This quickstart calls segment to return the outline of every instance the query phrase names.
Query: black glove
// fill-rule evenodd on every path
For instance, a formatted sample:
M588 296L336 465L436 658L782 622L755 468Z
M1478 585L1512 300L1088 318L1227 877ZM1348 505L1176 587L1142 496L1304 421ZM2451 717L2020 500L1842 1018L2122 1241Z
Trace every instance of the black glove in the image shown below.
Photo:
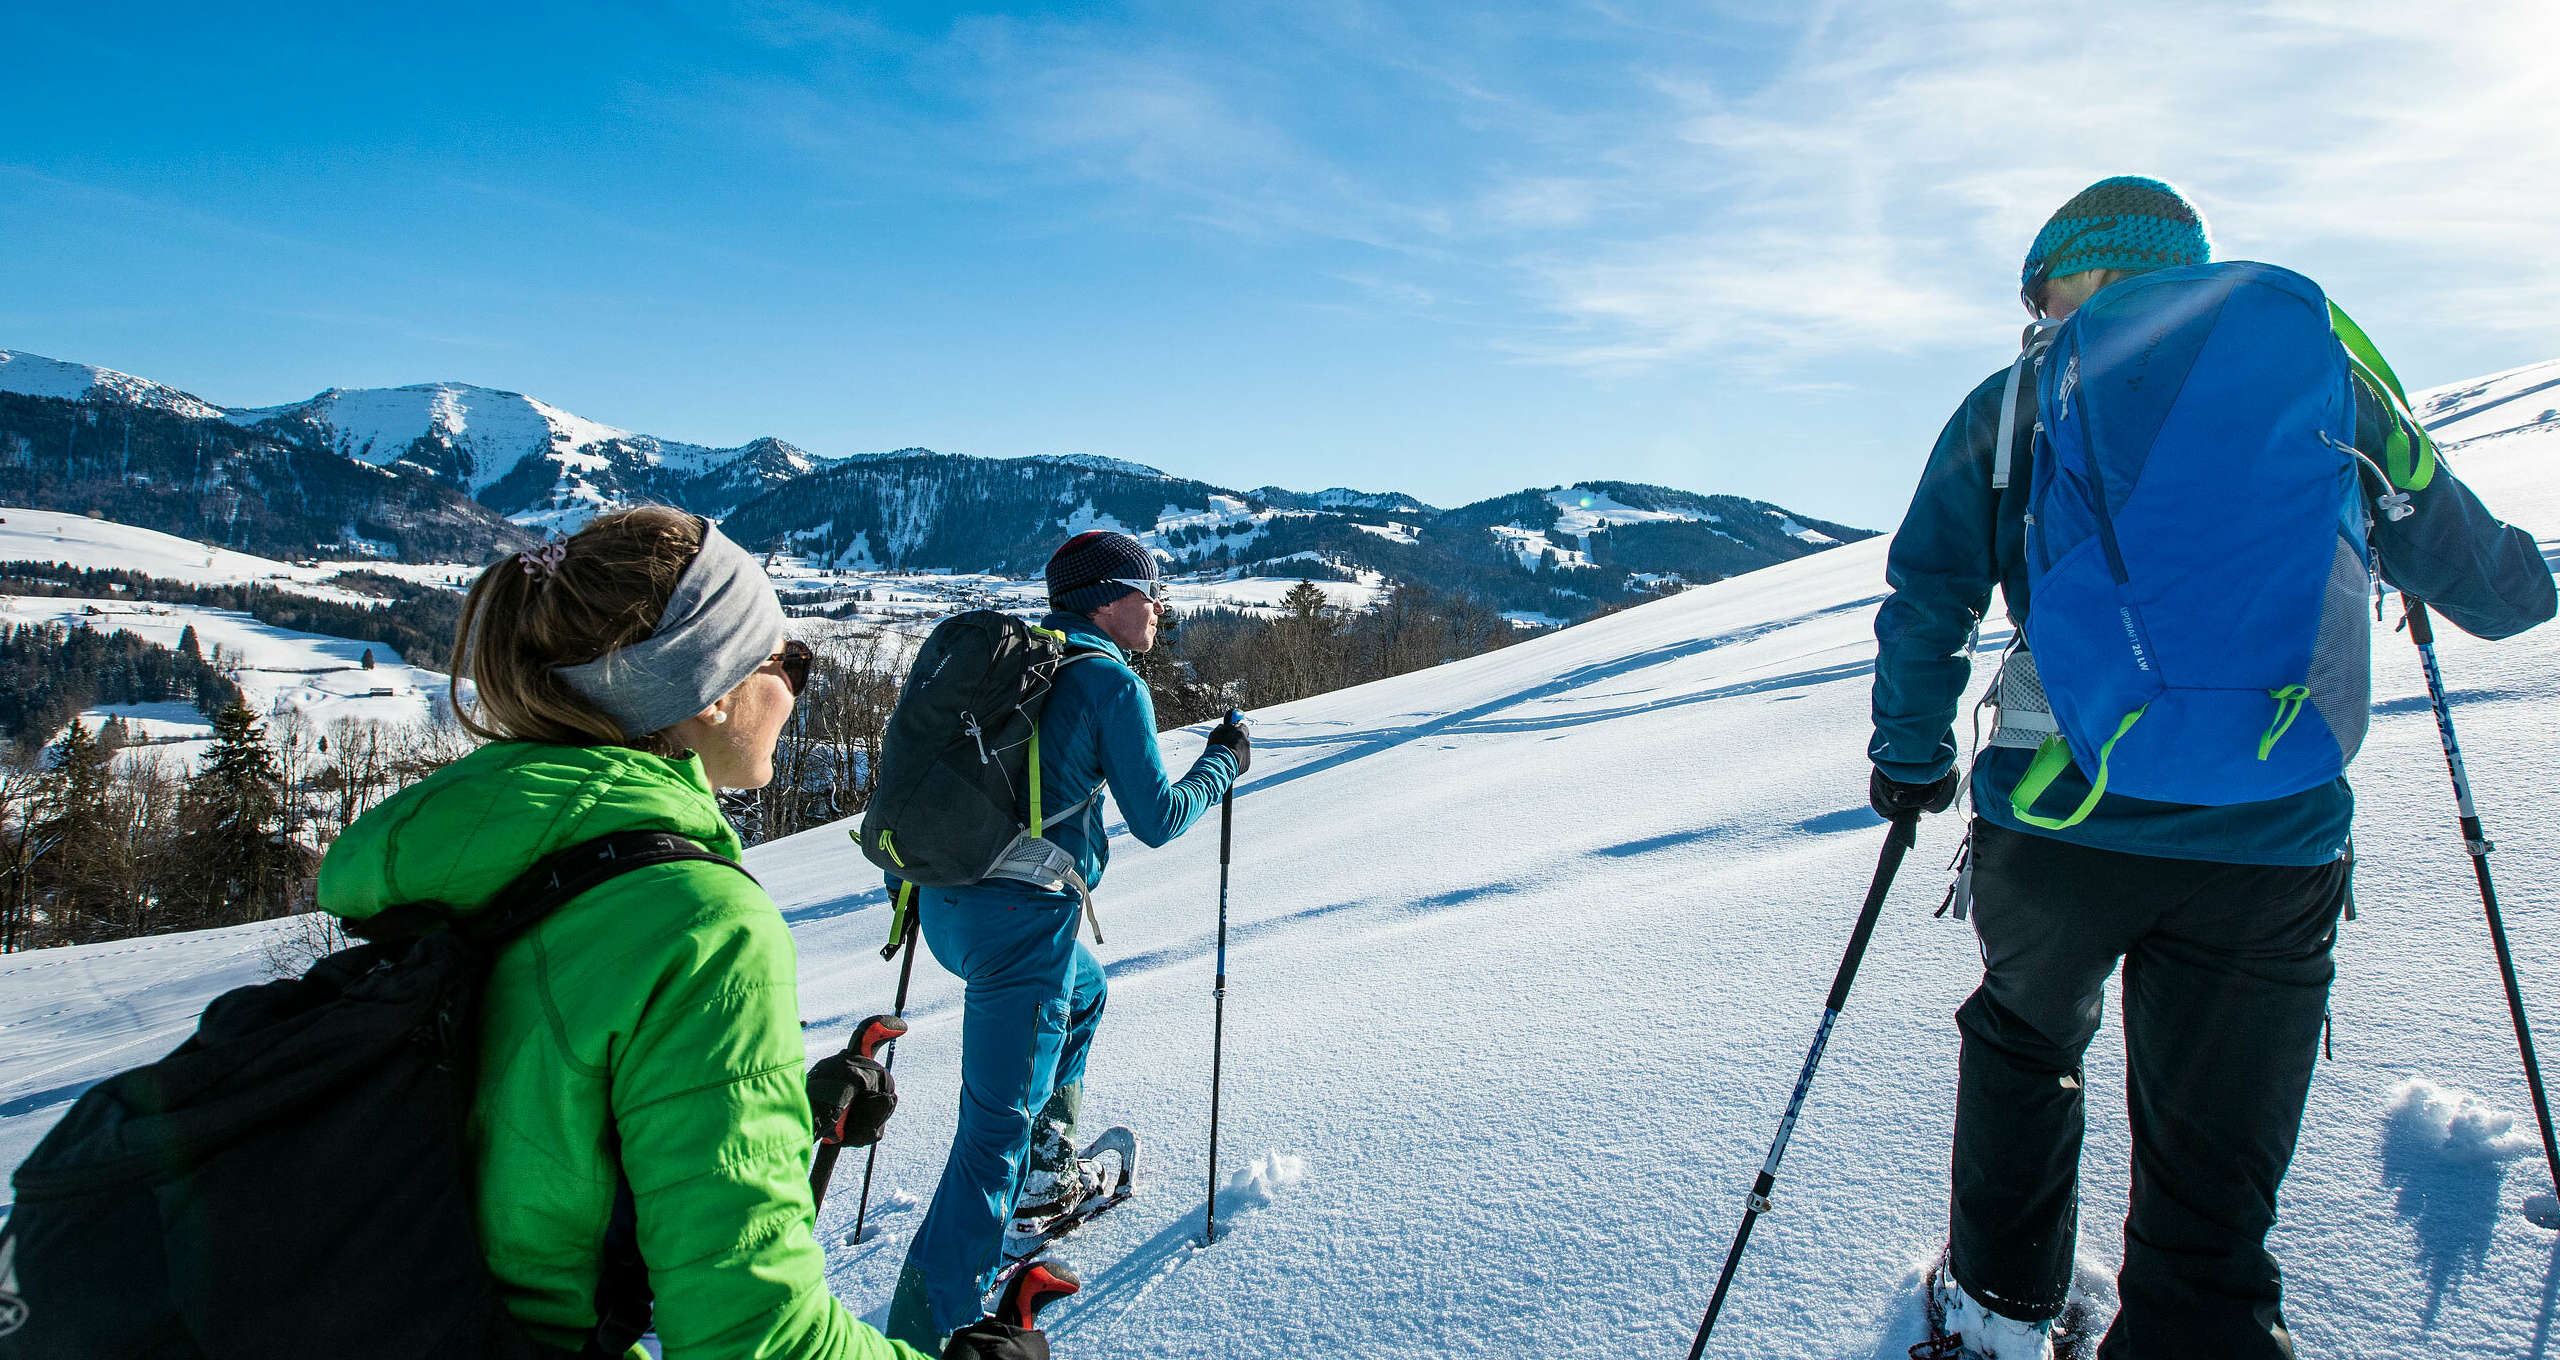
M942 1353L944 1360L1050 1360L1051 1352L1043 1331L1024 1328L989 1317L951 1333Z
M816 1139L852 1147L868 1147L878 1142L898 1100L892 1074L876 1060L840 1052L814 1063L806 1079Z
M1893 780L1878 769L1872 772L1870 784L1870 805L1878 815L1889 820L1920 813L1939 813L1949 809L1955 797L1960 778L1954 770L1928 784L1910 784Z
M1236 773L1239 777L1249 769L1251 757L1251 744L1249 734L1245 726L1232 715L1212 731L1207 740L1210 746L1226 748L1233 757L1236 767Z

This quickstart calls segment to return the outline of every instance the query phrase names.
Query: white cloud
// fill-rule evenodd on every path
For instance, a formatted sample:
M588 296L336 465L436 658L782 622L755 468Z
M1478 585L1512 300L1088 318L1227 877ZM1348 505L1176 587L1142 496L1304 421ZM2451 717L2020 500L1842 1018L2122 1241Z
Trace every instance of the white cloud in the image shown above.
M866 24L790 26L841 50L802 83L722 92L775 139L866 178L892 160L1006 211L1054 214L1059 231L1097 222L1349 251L1303 264L1309 278L1348 280L1386 306L1468 316L1490 345L1529 360L1605 370L1704 362L1800 380L1836 356L1980 347L2021 320L2012 296L2019 255L2047 212L2103 174L2147 172L2181 184L2205 210L2223 254L2278 259L2318 276L2367 318L2559 337L2560 83L2540 67L2560 48L2560 9L2546 0L2482 0L2454 16L2373 0L2206 5L2120 0L2105 7L1827 0L1790 20L1633 0L1442 11L1346 2L1326 5L1156 10L1135 20L959 19L938 36L878 46ZM891 57L912 100L848 94Z
M2473 5L2458 20L2393 4L2210 8L2116 3L2105 10L1845 3L1814 18L1787 64L1744 94L1666 60L1651 75L1676 117L1667 136L1631 139L1588 159L1623 167L1618 193L1692 211L1693 222L1524 256L1525 285L1562 323L1523 348L1558 363L1636 365L1711 355L1776 363L1828 351L1979 343L1986 326L2012 317L2015 263L2044 215L2082 184L2107 173L2156 173L2199 200L2226 254L2365 260L2354 281L2382 290L2424 276L2473 326L2549 329L2560 300L2560 253L2548 249L2560 212L2560 89L2543 65L2560 44L2560 10L2532 2Z

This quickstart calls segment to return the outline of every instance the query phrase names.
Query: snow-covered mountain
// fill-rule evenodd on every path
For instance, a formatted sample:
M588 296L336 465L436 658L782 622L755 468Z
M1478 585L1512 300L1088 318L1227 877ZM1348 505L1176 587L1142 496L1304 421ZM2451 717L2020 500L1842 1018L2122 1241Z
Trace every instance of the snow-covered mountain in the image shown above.
M304 435L342 455L378 466L404 460L427 468L518 523L534 527L573 529L604 508L645 500L678 504L713 517L725 517L739 504L818 467L819 459L771 436L732 448L715 448L641 434L592 421L523 394L457 383L431 383L384 389L331 389L304 401L275 407L231 409L224 418L255 428Z
M479 560L497 549L530 543L533 536L419 465L399 461L381 466L349 460L292 431L236 424L224 409L182 391L115 371L0 349L0 503L84 513L231 549L279 557L378 557L414 560Z
M102 401L159 410L190 419L216 419L225 416L223 409L177 389L112 370L0 349L0 392L73 401Z
M1618 482L1529 491L1443 513L1402 495L1336 490L1320 493L1239 492L1109 460L1039 458L987 460L916 449L838 461L747 504L724 527L744 544L789 552L819 566L849 569L938 569L1034 576L1062 537L1096 527L1134 534L1178 570L1380 578L1469 593L1523 615L1568 620L1645 596L1662 585L1716 580L1870 536L1869 531L1813 520L1761 502Z
M196 448L187 477L256 480L223 470L242 447L270 455L322 455L400 478L433 481L491 512L475 532L447 524L432 549L437 557L472 557L528 530L572 530L608 506L663 502L723 520L743 543L799 554L824 567L1034 574L1062 535L1093 527L1134 533L1182 570L1409 582L1476 595L1524 618L1575 619L1673 585L1719 579L1867 536L1764 503L1630 483L1596 482L1525 492L1445 512L1403 493L1351 489L1233 491L1123 459L1083 453L989 460L917 448L827 460L769 436L729 449L664 439L585 418L521 393L456 383L329 391L275 407L229 408L116 371L0 351L0 448L16 440L31 470L49 469L51 450L81 445L75 431L35 432L64 413L8 405L10 396L74 403L80 425L142 413L208 428L160 430L165 453ZM388 517L364 508L303 519L268 514L249 543L229 520L210 525L192 500L161 498L137 524L284 556L380 543L409 556L409 538L384 531ZM101 481L131 469L91 465L68 485L38 477L0 492L19 502L79 511L136 498ZM139 473L151 486L166 483L171 466Z
M1407 517L1434 518L1441 510L1403 493L1359 491L1351 488L1335 487L1311 493L1296 492L1267 484L1248 493L1254 498L1279 508L1303 510L1367 510L1387 512Z
M1257 762L1235 798L1218 1243L1201 1248L1220 841L1210 824L1157 852L1124 843L1099 898L1112 1000L1087 1072L1085 1119L1134 1126L1146 1140L1137 1198L1062 1246L1086 1285L1044 1318L1061 1357L1269 1360L1424 1353L1506 1360L1580 1353L1678 1355L1686 1346L1815 1025L1882 835L1864 800L1872 630L1886 544L1876 539L1801 558L1469 660L1255 714ZM2415 658L2399 636L2377 629L2375 726L2359 760L2359 918L2343 928L2334 1056L2321 1064L2273 1246L2286 1265L2287 1320L2304 1355L2399 1360L2541 1355L2560 1317L2560 1256L2514 1208L2543 1184L2525 1091ZM1935 817L1904 866L1711 1352L1783 1360L1900 1360L1918 1336L1913 1276L1943 1240L1958 1005L1980 974L1970 930L1932 915L1960 825ZM90 1083L177 1044L211 995L263 977L270 923L0 958L0 1166L13 1165ZM2491 645L2446 630L2440 645L2502 884L2526 1000L2546 1027L2559 1012L2560 773L2546 735L2560 713L2560 625ZM898 1069L902 1102L880 1154L870 1240L852 1244L848 1180L819 1219L834 1292L877 1319L944 1158L958 1098L960 987L927 958L917 969ZM811 1057L833 1051L858 1017L887 1008L897 974L877 958L887 903L837 826L748 852L796 935ZM2560 433L2477 409L2485 428L2447 453L2448 464L2560 562ZM2112 1270L2128 1173L2121 1048L2112 1022L2093 1049L2081 1253ZM1163 741L1177 770L1200 749L1196 730Z

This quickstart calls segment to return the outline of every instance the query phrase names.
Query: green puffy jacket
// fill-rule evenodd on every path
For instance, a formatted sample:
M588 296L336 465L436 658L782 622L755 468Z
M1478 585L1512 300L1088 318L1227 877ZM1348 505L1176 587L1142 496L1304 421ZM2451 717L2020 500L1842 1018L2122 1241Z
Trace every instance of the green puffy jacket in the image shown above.
M468 1129L484 1249L511 1311L540 1342L577 1349L593 1325L600 1245L615 1193L615 1135L637 1208L639 1243L656 1297L656 1326L667 1360L745 1357L809 1360L913 1360L921 1354L862 1325L827 1292L807 1178L811 1139L797 1003L795 945L773 902L742 873L696 861L637 870L577 898L500 953L486 987L477 1096ZM353 824L328 851L318 882L321 907L356 920L403 901L436 901L474 910L545 854L618 830L679 832L732 859L742 850L696 760L672 761L625 748L492 743L389 799Z

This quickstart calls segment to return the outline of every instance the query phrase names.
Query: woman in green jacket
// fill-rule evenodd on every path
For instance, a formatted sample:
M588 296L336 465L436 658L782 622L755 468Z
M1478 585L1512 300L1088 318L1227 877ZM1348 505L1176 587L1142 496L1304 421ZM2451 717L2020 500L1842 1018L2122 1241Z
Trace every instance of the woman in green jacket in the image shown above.
M594 1331L603 1242L620 1182L628 1182L665 1360L915 1360L921 1353L867 1328L828 1293L808 1182L812 1138L792 939L773 902L742 872L702 861L636 869L568 903L499 954L486 986L477 1092L467 1132L483 1247L511 1312L537 1342L577 1351ZM599 836L635 829L679 833L734 861L742 846L716 805L715 788L760 788L807 667L807 650L783 639L783 614L757 562L696 517L645 507L600 517L574 537L488 567L466 601L453 663L457 714L488 744L367 812L330 849L319 876L320 905L353 921L400 902L434 901L472 912L544 855ZM986 1323L955 1339L947 1355L1046 1357L1039 1334Z

